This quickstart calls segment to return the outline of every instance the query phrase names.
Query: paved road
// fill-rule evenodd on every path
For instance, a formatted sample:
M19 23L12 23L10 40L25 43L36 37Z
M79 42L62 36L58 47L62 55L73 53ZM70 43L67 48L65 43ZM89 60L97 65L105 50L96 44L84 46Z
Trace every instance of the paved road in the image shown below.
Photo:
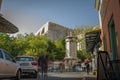
M83 73L77 72L66 72L62 73L56 72L54 73L48 73L48 76L43 79L42 78L40 74L38 74L39 76L38 75L39 79L29 78L29 76L25 78L25 77L20 80L82 80L85 74L86 73L81 72ZM11 80L9 79L2 79L5 80Z

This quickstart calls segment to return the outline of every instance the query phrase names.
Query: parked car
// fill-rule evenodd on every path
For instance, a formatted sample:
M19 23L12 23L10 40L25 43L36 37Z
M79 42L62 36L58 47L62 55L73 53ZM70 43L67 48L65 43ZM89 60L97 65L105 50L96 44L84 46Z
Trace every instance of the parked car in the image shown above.
M21 74L24 75L26 74L31 75L35 78L37 78L38 69L38 65L37 61L35 61L34 57L30 56L19 56L17 57L16 58L18 64L19 62L21 69Z
M12 55L11 55L6 51L2 49L0 49L0 79L5 78L15 78L15 80L20 80L21 72L20 65L16 63L16 62Z

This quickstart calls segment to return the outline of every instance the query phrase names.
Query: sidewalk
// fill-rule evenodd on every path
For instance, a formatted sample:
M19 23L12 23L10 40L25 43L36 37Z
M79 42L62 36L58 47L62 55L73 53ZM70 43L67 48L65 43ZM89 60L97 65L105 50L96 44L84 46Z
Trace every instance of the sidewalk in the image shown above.
M93 75L93 73L88 73L90 74L84 73L83 78L84 76L83 80L97 80L97 75Z
M78 80L97 80L97 76L95 74L94 76L92 72L91 71L88 75L86 72L62 72L64 73L56 72L55 73L51 72L53 73L48 73L49 76L57 77L62 78L67 78L65 77L69 78L67 77L72 78L81 78Z

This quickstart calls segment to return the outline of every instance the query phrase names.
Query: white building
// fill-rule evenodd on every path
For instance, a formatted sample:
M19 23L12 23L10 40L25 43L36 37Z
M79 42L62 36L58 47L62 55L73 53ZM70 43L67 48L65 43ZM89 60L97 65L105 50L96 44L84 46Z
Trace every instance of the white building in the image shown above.
M42 26L35 34L36 35L45 35L49 38L47 39L53 40L57 40L61 38L65 38L68 34L69 30L72 30L70 29L58 24L50 22L48 22Z

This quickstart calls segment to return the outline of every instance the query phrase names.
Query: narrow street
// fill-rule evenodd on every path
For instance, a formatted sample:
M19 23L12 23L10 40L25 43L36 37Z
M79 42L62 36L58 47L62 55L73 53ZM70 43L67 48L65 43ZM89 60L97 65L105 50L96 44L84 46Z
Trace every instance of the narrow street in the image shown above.
M38 76L39 74L38 79L30 78L27 76L28 77L24 77L20 80L82 80L87 74L84 72L66 72L62 73L56 72L52 72L47 74L49 75L43 79L39 73ZM4 80L11 80L9 79L1 79ZM91 77L91 74L90 75ZM93 75L92 74L92 76L93 76Z

